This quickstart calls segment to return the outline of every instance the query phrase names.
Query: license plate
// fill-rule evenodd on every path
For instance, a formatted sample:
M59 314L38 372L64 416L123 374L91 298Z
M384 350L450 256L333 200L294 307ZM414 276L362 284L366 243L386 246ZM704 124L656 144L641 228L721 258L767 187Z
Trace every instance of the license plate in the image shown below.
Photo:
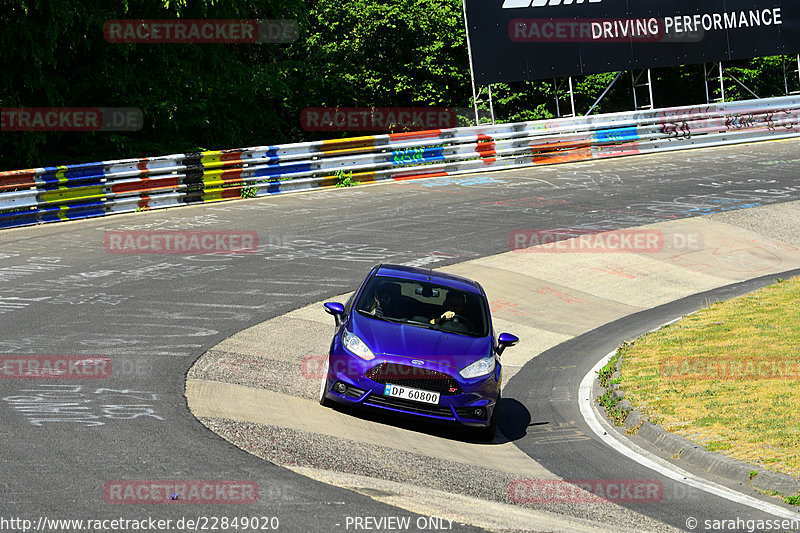
M439 393L390 384L385 384L384 396L395 397L430 404L438 404L440 397Z

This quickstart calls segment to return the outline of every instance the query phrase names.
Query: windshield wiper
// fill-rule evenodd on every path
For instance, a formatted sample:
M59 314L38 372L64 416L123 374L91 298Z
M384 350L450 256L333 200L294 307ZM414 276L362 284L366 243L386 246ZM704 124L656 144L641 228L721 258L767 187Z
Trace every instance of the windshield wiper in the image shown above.
M410 321L405 323L412 326L421 327L422 327L426 329L431 329L436 330L435 326L428 323L414 321Z
M383 317L371 314L368 312L359 309L358 312L363 316L388 322L393 323L406 323L401 319L396 319L389 317Z
M431 326L431 328L445 333L466 336L472 338L481 338L487 335L482 335L472 330L467 331L463 331L443 328L440 324L436 326Z

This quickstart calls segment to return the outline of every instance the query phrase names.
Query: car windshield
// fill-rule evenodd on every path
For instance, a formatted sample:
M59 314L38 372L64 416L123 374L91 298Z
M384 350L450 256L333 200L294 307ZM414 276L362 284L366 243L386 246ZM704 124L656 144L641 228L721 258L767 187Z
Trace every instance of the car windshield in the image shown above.
M362 292L355 308L360 314L382 320L477 337L488 336L488 318L485 301L482 295L468 291L464 291L430 282L380 276L374 276Z

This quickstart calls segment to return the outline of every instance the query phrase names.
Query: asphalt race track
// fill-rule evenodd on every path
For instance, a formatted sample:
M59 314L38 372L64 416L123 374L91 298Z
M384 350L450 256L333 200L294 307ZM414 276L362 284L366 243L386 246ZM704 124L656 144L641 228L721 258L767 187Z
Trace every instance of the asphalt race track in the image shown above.
M543 391L577 391L580 380L593 368L589 361L597 361L616 347L620 339L631 339L673 319L699 309L708 301L722 300L743 294L774 282L775 276L766 277L699 294L621 319L552 348L532 360L506 387L505 394L524 405L525 409L518 409L518 416L506 418L505 434L515 436L525 432L519 420L529 420L528 425L570 423L575 434L592 435L591 430L581 416L577 402L555 399ZM535 433L514 440L518 447L546 468L563 479L619 479L658 480L663 486L663 498L658 506L651 503L621 503L626 507L678 528L685 528L687 517L716 520L739 517L743 520L768 520L776 517L710 494L659 475L598 443L595 439L575 439L568 443L569 452L565 453L563 441L546 443L538 442ZM645 440L634 438L640 446L647 446ZM651 452L667 458L664 454L650 447ZM800 270L793 270L790 275L800 275ZM753 490L744 490L748 495L755 495ZM684 461L678 467L686 469L687 465Z
M365 493L329 486L247 454L207 429L187 409L184 387L187 371L199 356L235 333L313 302L351 291L373 264L387 262L439 267L509 251L509 233L521 229L586 228L617 229L800 200L800 141L787 141L586 163L365 186L144 213L0 232L0 353L5 355L110 357L113 371L103 380L0 379L2 463L0 517L80 519L215 517L278 517L282 531L353 530L352 517L423 517L381 502ZM629 323L605 326L541 354L509 380L504 397L518 401L520 418L504 418L503 429L518 448L556 475L565 479L600 478L623 468L629 478L650 478L654 475L618 454L609 461L607 451L594 438L544 447L530 441L519 424L561 418L581 424L574 402L548 402L548 387L572 386L623 337L652 327L702 303L698 298L645 312ZM255 230L261 243L256 253L201 255L107 253L103 242L107 230ZM117 503L103 489L122 482L152 480L238 480L259 485L256 503L163 504ZM665 525L682 528L685 514L756 517L758 512L703 493L694 498L678 497L635 511ZM555 361L575 369L541 382L542 367ZM680 490L664 479L666 496ZM476 529L453 522L454 531Z

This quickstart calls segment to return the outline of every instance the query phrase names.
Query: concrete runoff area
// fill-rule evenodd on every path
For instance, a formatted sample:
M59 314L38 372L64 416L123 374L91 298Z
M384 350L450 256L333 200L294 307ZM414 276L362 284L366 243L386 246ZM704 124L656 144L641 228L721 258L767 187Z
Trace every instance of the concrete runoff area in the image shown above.
M708 216L657 223L624 231L661 235L661 245L654 249L635 251L618 249L559 251L515 250L442 268L446 272L467 276L480 282L487 292L497 332L508 331L518 335L522 341L503 355L505 385L524 364L551 347L616 319L703 291L741 281L800 267L800 201ZM189 408L200 420L241 421L269 428L280 428L393 449L431 459L455 461L464 465L527 478L551 479L556 477L499 433L492 445L478 445L376 420L321 407L315 402L319 381L307 363L326 355L333 330L333 319L324 312L321 301L234 334L201 357L187 374L186 393ZM487 523L480 518L488 513L505 514L497 502L486 503L485 513L464 514L465 504L458 499L469 492L452 487L452 500L442 499L441 491L409 478L400 482L404 491L413 486L415 497L392 500L392 505L434 516L459 515L467 523L491 529L516 529L519 522L512 512L506 521ZM674 529L621 506L609 504L598 510L553 508L581 520L580 529L619 530L635 523L637 529L665 531ZM341 487L381 490L387 481L372 477L359 478L328 468L310 468L304 457L308 450L298 449L293 457L265 454L261 456L309 476ZM570 531L564 517L548 516L549 509L531 523L545 530ZM223 437L238 445L236 432L224 432Z
M468 523L489 530L511 530L530 531L532 525L544 527L548 529L568 533L580 533L586 531L631 533L641 531L637 528L620 526L606 527L588 521L520 507L514 505L498 503L441 491L417 488L406 484L354 475L294 466L293 471L320 481L352 490L372 497L385 503L432 516L453 516L457 521ZM455 509L459 509L458 514L453 514Z

